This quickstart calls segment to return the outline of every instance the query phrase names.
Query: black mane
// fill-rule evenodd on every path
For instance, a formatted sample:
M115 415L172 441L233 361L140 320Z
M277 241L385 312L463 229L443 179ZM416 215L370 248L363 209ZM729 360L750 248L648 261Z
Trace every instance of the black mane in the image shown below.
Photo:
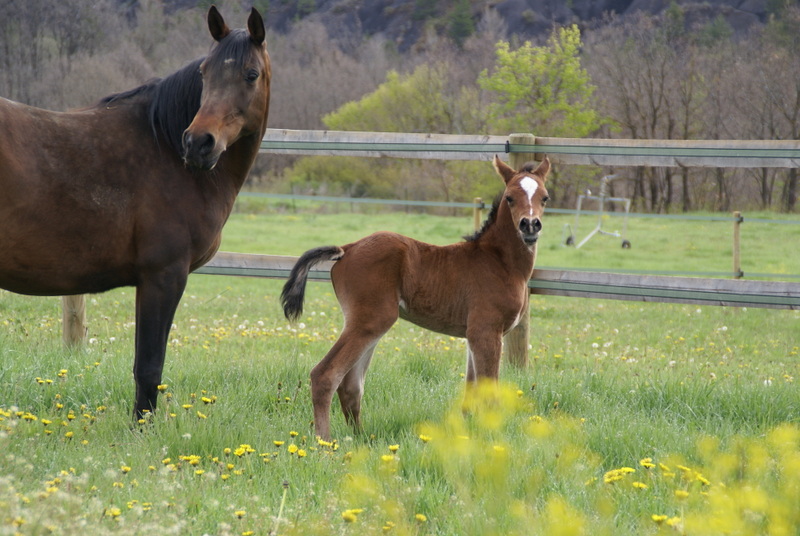
M502 200L503 192L500 192L494 200L488 216L480 229L471 235L467 235L463 237L466 241L471 242L476 241L495 223L500 204Z
M182 133L189 127L200 106L203 85L199 67L207 58L198 58L167 77L152 80L137 88L105 97L98 104L102 107L107 107L141 95L146 95L150 100L148 111L148 119L155 139L163 138L177 153L182 153ZM251 42L247 30L237 29L232 31L224 39L216 44L208 58L208 69L215 69L228 59L233 58L237 66L243 65L249 56Z
M97 107L111 107L141 96L149 101L147 117L155 139L163 138L177 152L182 152L182 133L189 125L199 109L202 90L202 80L199 67L204 58L200 58L190 63L167 77L154 79L134 89L108 96L100 100Z

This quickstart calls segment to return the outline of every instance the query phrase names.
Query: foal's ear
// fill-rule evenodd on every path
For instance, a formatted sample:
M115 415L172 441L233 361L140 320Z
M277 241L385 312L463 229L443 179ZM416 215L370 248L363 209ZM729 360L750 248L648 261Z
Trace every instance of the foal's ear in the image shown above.
M209 30L212 36L216 41L220 41L228 35L230 31L222 16L213 4L209 9L207 17Z
M254 7L252 7L248 20L247 25L251 40L258 46L263 44L265 40L265 29L263 19L258 10Z
M516 173L514 169L501 160L498 155L494 156L493 164L496 171L503 179L506 184L513 178Z
M543 160L536 169L533 173L540 176L545 182L546 180L551 168L550 160L546 155Z

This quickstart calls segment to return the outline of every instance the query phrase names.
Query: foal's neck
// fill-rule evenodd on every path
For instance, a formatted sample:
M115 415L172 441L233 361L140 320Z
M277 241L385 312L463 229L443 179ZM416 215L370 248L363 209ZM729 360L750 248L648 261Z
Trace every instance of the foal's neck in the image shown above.
M537 248L537 243L531 247L527 246L521 239L518 232L506 211L500 211L495 222L479 237L478 242L486 249L490 250L501 259L504 266L527 280L530 276L534 266Z

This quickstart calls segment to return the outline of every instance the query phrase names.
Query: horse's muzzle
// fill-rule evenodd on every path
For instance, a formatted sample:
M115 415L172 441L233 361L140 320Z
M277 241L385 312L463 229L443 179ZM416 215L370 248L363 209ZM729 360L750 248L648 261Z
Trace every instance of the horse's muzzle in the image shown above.
M211 133L205 133L195 137L189 130L186 130L183 135L182 143L184 152L183 157L184 162L189 166L205 170L211 170L216 166L221 152L216 150L216 139Z

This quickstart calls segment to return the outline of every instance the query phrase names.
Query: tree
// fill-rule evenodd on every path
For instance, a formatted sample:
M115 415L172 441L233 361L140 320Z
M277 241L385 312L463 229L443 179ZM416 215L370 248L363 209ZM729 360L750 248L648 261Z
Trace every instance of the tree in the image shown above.
M449 35L457 45L458 47L462 47L466 39L475 32L475 26L472 19L471 9L469 0L458 0L449 18Z
M537 47L526 41L518 50L512 50L509 42L501 41L496 45L496 62L492 75L487 71L482 72L478 81L481 87L494 95L496 103L491 110L490 116L495 130L502 133L535 131L536 135L574 137L585 137L597 131L608 121L597 112L593 97L595 89L587 72L581 65L580 50L582 46L580 32L576 25L554 30L545 46Z

